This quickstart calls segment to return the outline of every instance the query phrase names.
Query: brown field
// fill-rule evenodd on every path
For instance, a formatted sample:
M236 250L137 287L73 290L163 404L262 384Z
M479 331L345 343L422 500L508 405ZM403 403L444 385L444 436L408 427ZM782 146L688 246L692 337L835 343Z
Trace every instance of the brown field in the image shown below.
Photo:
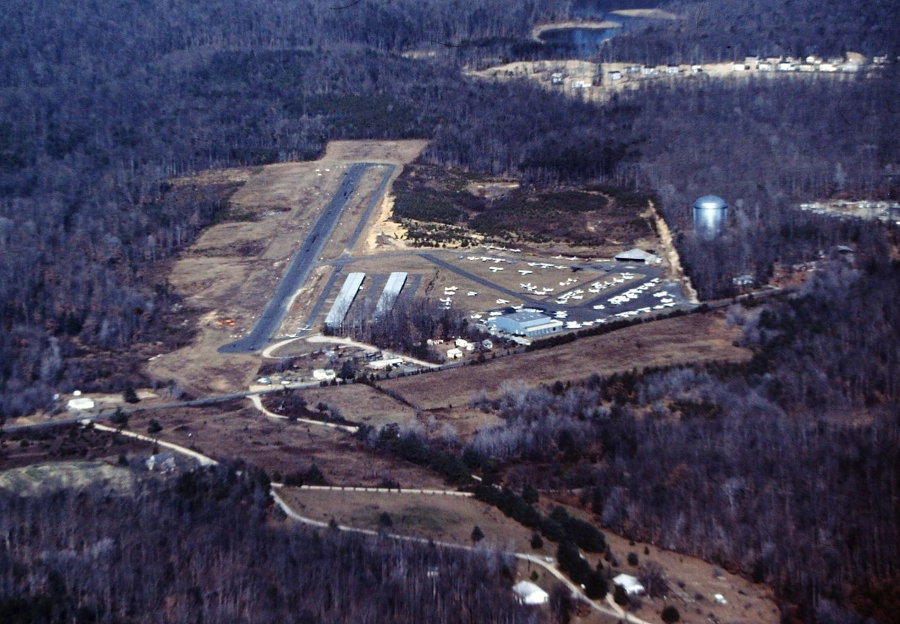
M198 320L184 319L197 324L198 334L193 344L155 359L147 364L147 371L153 378L176 381L194 395L226 392L247 386L253 378L255 356L218 355L217 349L249 331L277 284L294 253L320 211L331 197L349 162L390 162L402 164L417 156L426 144L422 141L346 141L329 144L323 159L314 162L290 163L206 173L177 183L200 185L239 181L244 185L231 196L229 215L241 220L222 223L207 229L173 265L168 279L190 308L204 312ZM338 256L357 223L353 216L360 214L384 172L374 169L365 176L355 203L349 207L325 253ZM326 269L316 273L296 300L286 326L290 334L305 322L308 310L327 278ZM224 324L226 319L233 321L234 325Z
M343 432L320 426L269 419L251 407L249 401L235 401L218 407L186 408L134 414L129 423L130 430L145 433L150 418L155 418L163 427L159 439L190 447L217 460L226 461L241 458L267 470L270 475L279 472L284 474L307 469L314 463L318 465L330 484L378 486L386 478L394 479L404 487L444 487L443 480L428 471L389 456L370 451L364 443Z
M378 428L391 423L403 423L415 420L416 415L414 410L364 384L352 384L340 386L299 390L312 410L320 402L327 404L331 408L337 408L344 417L354 422L366 424Z
M504 515L497 509L471 498L435 495L304 490L296 488L283 488L280 493L295 511L301 515L326 522L333 518L343 525L377 530L379 517L384 512L389 513L393 522L392 532L464 545L472 545L470 535L476 524L485 532L485 541L503 549L521 552L532 552L529 543L531 531Z
M465 405L472 396L483 391L489 396L497 396L505 382L523 380L530 385L549 384L557 380L566 381L586 378L594 373L605 374L636 368L682 364L714 360L741 361L750 359L751 351L732 345L739 332L727 328L721 312L693 315L633 326L604 335L584 338L568 344L512 357L495 359L476 367L465 367L380 382L383 388L398 392L411 403L424 410Z
M633 545L629 539L604 530L610 548L619 561L619 568L612 568L613 576L624 573L636 576L637 568L627 564L627 555L632 552L638 554L639 564L651 561L658 563L665 571L671 591L667 601L642 597L643 607L634 614L651 622L658 621L658 615L666 604L674 604L681 614L682 622L689 623L709 622L708 616L712 614L721 622L753 622L757 624L776 624L780 619L780 613L770 588L760 584L755 584L741 576L729 573L697 558L662 549L654 545L636 541ZM543 500L544 510L548 514L554 505L562 503L572 515L588 521L595 520L590 514L577 508L557 501ZM725 605L717 604L712 597L716 594L722 594L729 603ZM594 566L600 561L600 554L587 556ZM645 547L650 551L645 555ZM703 598L697 599L698 593Z

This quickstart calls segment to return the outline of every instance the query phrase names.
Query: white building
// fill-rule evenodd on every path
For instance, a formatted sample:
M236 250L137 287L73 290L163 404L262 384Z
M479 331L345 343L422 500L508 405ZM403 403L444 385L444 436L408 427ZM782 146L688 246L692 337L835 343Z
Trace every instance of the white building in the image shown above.
M330 381L336 379L336 372L332 369L315 369L313 372L313 379L319 381Z
M80 397L71 399L67 403L67 409L70 411L75 411L77 412L90 410L95 407L95 403L91 398Z
M644 593L645 589L641 583L639 582L637 578L626 574L620 574L612 579L614 584L622 587L628 595L640 595Z
M463 357L463 353L460 349L456 348L451 348L453 349L448 350L445 357L449 360L459 359Z
M617 81L622 79L622 73L619 71L613 71L608 73L608 75L611 81Z
M533 583L523 580L513 586L513 590L519 603L529 605L539 605L547 603L549 599L549 594Z
M565 326L561 321L552 319L541 312L526 310L493 318L488 321L488 326L498 331L515 336L523 336L529 338L550 334L561 330Z

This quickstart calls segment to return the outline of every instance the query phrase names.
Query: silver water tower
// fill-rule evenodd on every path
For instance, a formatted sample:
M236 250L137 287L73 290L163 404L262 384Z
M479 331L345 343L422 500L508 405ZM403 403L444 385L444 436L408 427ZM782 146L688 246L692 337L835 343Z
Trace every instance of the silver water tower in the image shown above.
M702 240L713 240L721 234L725 227L727 214L727 203L720 197L712 195L708 195L698 198L693 206L693 218L695 235Z

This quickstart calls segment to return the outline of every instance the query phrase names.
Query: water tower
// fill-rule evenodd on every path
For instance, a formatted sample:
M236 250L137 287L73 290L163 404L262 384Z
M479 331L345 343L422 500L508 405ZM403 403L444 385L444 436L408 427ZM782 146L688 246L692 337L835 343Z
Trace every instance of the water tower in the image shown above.
M720 197L712 195L706 195L696 200L693 206L693 218L695 235L702 240L713 240L721 234L725 226L727 214L727 203Z

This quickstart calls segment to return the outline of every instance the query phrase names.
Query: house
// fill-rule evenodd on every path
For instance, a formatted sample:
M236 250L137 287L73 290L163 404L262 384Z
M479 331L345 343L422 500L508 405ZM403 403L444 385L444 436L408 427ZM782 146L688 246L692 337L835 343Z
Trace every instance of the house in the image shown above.
M641 72L642 75L647 76L652 76L657 74L657 72L656 68L652 67L642 67Z
M551 74L551 84L557 86L563 84L563 74L560 72L556 72Z
M336 377L336 372L332 369L315 369L313 372L313 379L319 381L333 381Z
M821 63L818 67L821 72L837 72L837 66L831 63L825 62L826 63Z
M694 74L702 73L703 69L702 70L702 65L696 64L692 65L691 66L691 73Z
M523 580L513 586L512 590L516 596L516 600L521 604L530 605L537 605L546 604L549 599L549 594L533 583Z
M679 74L679 70L678 66L671 65L666 67L666 74L671 75L675 75Z
M789 61L780 61L777 66L778 71L782 71L791 72L795 70L795 67L793 63Z
M629 75L636 75L640 74L642 70L642 66L638 65L633 65L626 68L626 73Z
M646 590L636 577L622 573L612 579L613 583L623 588L628 595L642 595Z
M758 71L765 72L770 72L774 70L773 64L769 62L760 62L757 66Z
M613 72L609 72L608 76L611 81L617 81L622 79L622 73L619 71L611 71Z
M481 341L481 347L485 350L490 350L493 348L493 344L491 340L487 339L485 339Z
M463 357L463 352L457 348L453 348L447 351L446 356L447 360L452 360L459 359Z
M733 64L733 71L737 72L739 71L743 71L747 70L747 66L743 63L737 63L737 62Z
M177 468L177 464L174 454L170 452L164 452L153 455L146 460L145 464L148 470L164 473L174 472Z
M733 284L740 287L748 287L753 285L754 281L754 277L749 274L745 274L732 278Z
M466 340L461 338L457 338L455 341L455 346L459 348L465 348L469 346L469 342Z
M816 71L816 66L812 64L804 63L799 66L799 71L801 72L805 72L807 73Z

